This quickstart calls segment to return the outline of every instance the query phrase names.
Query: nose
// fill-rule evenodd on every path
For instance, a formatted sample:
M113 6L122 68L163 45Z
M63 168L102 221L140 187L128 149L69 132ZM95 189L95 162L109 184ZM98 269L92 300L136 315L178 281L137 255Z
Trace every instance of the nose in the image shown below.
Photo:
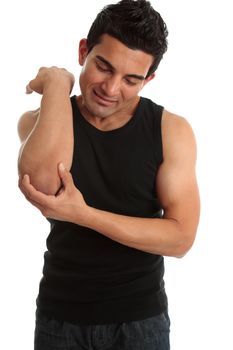
M120 77L114 76L113 75L111 76L106 77L104 81L101 86L103 91L105 94L107 96L111 97L118 96L120 90L120 86L121 82Z

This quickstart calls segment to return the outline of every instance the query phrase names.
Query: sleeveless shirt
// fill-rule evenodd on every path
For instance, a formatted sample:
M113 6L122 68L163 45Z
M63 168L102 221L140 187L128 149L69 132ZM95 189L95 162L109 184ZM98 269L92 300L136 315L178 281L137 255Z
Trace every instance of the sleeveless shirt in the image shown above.
M71 223L49 219L51 226L51 230L47 240L47 250L44 256L44 267L37 302L38 312L51 318L84 325L91 324L105 324L138 320L152 317L164 311L167 306L167 300L163 282L164 268L164 260L162 256L148 253L123 245L93 230ZM146 98L141 97L135 112L131 119L122 127L109 131L101 131L89 123L80 113L77 102L77 96L72 96L71 100L73 112L74 145L73 160L71 170L75 186L80 190L87 204L92 207L118 214L135 217L150 218L162 218L162 209L156 194L156 175L162 159L161 119L163 108Z

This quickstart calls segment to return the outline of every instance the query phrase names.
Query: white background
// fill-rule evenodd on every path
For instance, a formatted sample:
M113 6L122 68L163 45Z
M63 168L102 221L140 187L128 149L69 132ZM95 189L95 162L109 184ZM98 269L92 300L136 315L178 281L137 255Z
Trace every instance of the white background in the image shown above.
M143 95L151 98L171 111L186 117L193 127L198 145L198 158L197 169L202 205L202 213L196 241L191 251L182 259L166 258L166 281L172 323L171 332L171 350L180 350L233 349L232 328L233 297L232 278L232 177L232 152L233 148L232 133L232 64L233 60L232 45L233 30L230 1L198 0L194 1L180 0L151 0L152 5L161 13L169 28L169 48L159 68L156 79L145 87ZM17 188L17 156L19 145L17 134L17 120L24 111L39 107L40 97L36 95L25 96L25 86L35 75L39 67L54 65L65 67L78 77L80 69L77 60L78 44L80 39L86 36L89 27L96 14L108 1L104 0L92 1L63 0L49 1L22 0L18 1L10 0L0 5L0 80L0 101L1 123L0 132L1 172L1 206L0 303L0 349L5 350L20 349L29 350L33 349L33 341L35 300L41 275L46 238L49 231L49 225L36 209L28 204ZM78 83L73 90L78 95Z

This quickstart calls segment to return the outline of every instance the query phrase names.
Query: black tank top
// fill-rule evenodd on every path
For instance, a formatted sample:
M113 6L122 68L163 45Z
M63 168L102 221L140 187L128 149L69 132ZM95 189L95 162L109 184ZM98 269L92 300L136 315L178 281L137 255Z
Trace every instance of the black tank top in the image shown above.
M71 223L51 220L51 231L47 240L47 250L44 257L44 267L37 304L39 312L49 317L79 324L104 324L144 319L155 315L163 311L168 305L163 283L164 261L162 256L147 253L118 243L93 230ZM74 95L71 99L73 111L74 143L73 161L71 171L75 184L82 193L87 204L95 208L119 214L136 217L162 217L162 209L156 195L155 181L157 172L162 159L161 120L163 108L150 100L142 97L132 118L122 127L109 131L101 131L93 126L81 115L77 103L77 99Z

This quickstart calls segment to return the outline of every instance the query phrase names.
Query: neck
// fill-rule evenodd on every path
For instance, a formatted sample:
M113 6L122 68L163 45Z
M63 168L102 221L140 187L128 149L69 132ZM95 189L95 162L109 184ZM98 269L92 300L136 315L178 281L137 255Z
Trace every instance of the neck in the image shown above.
M139 102L140 98L138 95L133 104L131 102L130 106L126 106L126 108L120 110L113 114L106 117L104 117L96 116L90 113L86 107L82 97L81 95L77 97L77 101L80 111L85 119L91 124L98 129L102 131L108 131L112 130L117 129L124 126L132 118L135 111Z

